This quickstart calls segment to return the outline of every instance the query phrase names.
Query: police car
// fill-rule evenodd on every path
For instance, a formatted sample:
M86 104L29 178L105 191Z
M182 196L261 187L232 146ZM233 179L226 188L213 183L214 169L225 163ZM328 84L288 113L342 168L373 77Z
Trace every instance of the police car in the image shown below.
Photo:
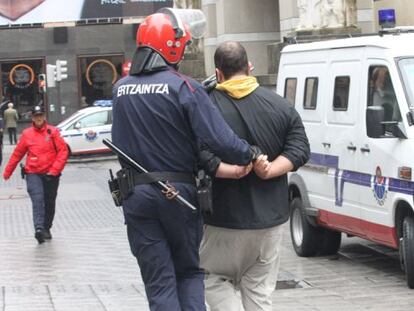
M111 139L112 115L112 101L108 100L100 100L95 102L93 106L82 109L77 112L57 125L58 128L69 149L70 155L79 155L105 153L110 152L111 151L101 142L105 138Z

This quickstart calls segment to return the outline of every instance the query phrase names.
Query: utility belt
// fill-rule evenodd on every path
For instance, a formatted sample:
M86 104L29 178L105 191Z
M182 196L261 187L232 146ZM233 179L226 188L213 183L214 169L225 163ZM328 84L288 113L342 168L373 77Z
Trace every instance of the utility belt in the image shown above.
M159 172L139 173L132 169L124 168L116 172L116 178L113 177L112 170L110 170L110 174L111 178L108 182L112 197L116 206L121 206L123 201L127 199L133 192L134 187L138 185L149 184L160 182L166 182L169 189L163 192L167 199L172 199L180 193L169 183L178 182L191 184L197 187L197 191L199 204L202 211L212 211L211 182L207 182L207 180L200 180L198 175L196 179L193 174L181 172ZM206 174L205 176L209 178Z

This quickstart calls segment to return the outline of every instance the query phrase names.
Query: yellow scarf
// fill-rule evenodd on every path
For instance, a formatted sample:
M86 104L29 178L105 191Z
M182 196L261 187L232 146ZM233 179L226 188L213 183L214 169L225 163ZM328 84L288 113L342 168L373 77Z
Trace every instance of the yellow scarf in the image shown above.
M253 92L259 85L256 78L254 77L248 76L243 78L237 79L228 80L222 83L218 84L217 83L216 89L224 91L230 96L237 99L243 98Z

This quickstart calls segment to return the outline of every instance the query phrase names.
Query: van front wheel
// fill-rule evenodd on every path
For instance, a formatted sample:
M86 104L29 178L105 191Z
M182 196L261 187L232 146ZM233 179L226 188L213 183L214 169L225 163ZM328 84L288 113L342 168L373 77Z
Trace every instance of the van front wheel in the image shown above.
M402 254L403 258L404 266L407 282L408 287L412 289L414 288L414 219L411 215L404 218L403 225L403 234L402 245L399 246L402 247Z
M321 236L321 231L317 228L309 224L306 218L302 204L302 200L299 198L294 198L290 203L290 230L292 242L295 251L297 255L303 257L307 257L314 256L319 250L319 243Z

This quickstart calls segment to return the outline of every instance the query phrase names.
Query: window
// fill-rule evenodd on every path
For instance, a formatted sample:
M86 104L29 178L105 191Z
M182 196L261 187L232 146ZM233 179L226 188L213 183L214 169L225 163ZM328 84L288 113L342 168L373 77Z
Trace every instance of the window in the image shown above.
M333 98L333 109L336 111L346 111L348 108L349 93L350 87L350 77L348 76L339 76L335 78L335 82Z
M76 125L80 125L80 128L94 127L98 126L102 126L108 124L108 111L100 111L102 112L97 112L86 116L82 118L78 121L73 124L69 129L74 129Z
M305 85L305 89L304 100L303 105L304 109L312 109L312 110L316 109L317 102L318 82L318 78L316 77L309 77L311 78L306 78Z
M285 80L285 84L284 97L285 98L294 106L295 105L295 101L297 84L297 79L295 78L288 78Z
M81 89L80 95L82 106L90 106L97 100L105 100L112 99L112 88L114 84L122 75L122 66L124 59L123 55L111 55L109 56L97 56L79 57L80 79L81 79L80 83Z
M410 107L414 107L414 58L402 58L398 63L400 71L402 75L405 88L407 92L409 104Z
M19 61L2 61L0 65L0 102L10 101L14 103L14 109L16 109L20 117L19 122L23 121L27 122L31 120L31 111L34 105L44 105L44 108L49 107L43 103L44 98L44 94L39 92L38 83L39 74L43 73L44 60L38 59L26 59ZM7 104L1 107L0 112L1 113L7 108Z
M368 89L368 106L382 106L384 109L384 121L400 121L402 120L396 96L391 79L388 68L385 66L372 66L369 68Z

